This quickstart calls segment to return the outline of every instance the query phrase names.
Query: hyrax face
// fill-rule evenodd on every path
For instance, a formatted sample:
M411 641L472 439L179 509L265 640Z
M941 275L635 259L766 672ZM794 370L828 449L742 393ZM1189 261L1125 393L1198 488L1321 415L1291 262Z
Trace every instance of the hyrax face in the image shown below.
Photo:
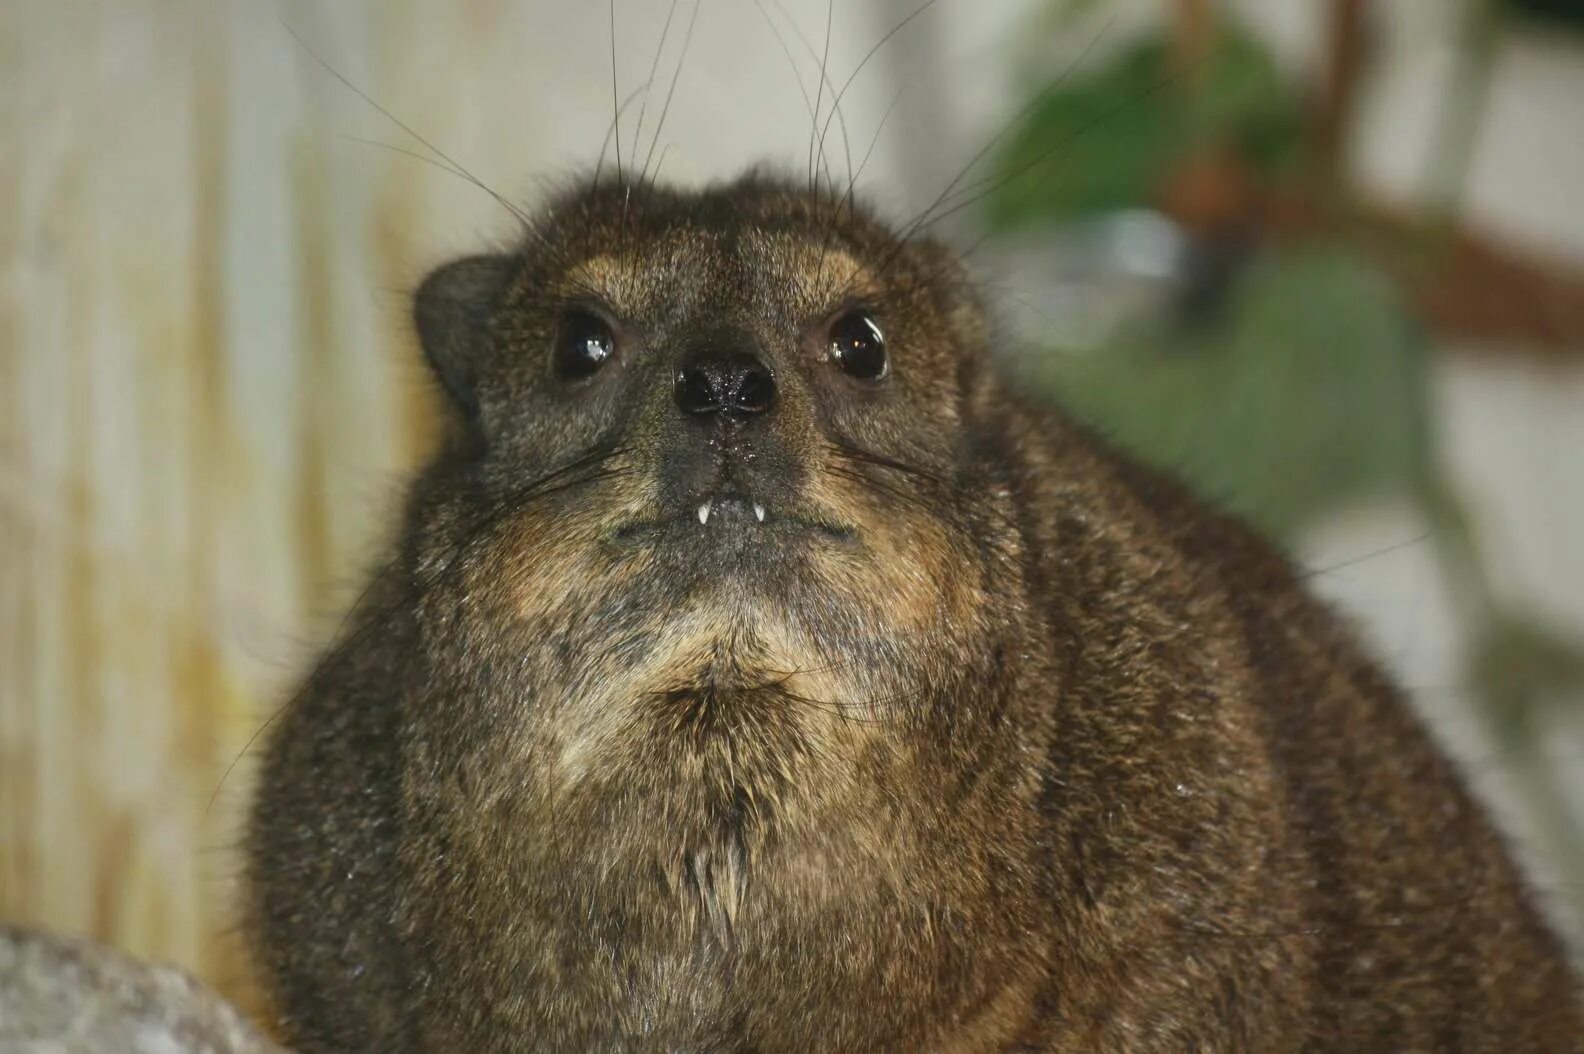
M481 748L450 759L469 768L481 793L517 796L529 778L547 803L615 795L674 819L721 809L738 816L777 804L817 809L823 799L882 796L878 775L908 766L933 696L961 676L985 631L985 480L972 478L964 422L983 340L952 261L936 250L902 242L842 204L751 179L695 196L613 185L588 189L557 204L516 254L459 261L435 273L418 293L417 314L426 352L468 420L468 441L438 471L449 483L415 513L429 584L426 653L459 681L443 705Z

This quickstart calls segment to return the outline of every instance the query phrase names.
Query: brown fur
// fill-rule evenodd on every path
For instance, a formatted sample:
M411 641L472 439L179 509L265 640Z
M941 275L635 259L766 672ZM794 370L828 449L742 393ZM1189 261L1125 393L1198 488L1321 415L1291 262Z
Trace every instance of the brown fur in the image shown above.
M901 241L871 218L787 184L756 176L694 194L602 183L556 201L513 253L452 264L417 294L423 346L459 407L457 437L412 489L403 542L271 736L250 834L251 930L290 1036L306 1051L1399 1051L1584 1050L1576 981L1491 827L1385 678L1264 542L1010 389L989 357L993 336L955 260L931 242ZM744 342L777 370L775 409L727 440L682 418L669 390L677 357L704 340ZM551 378L548 348L565 305L598 306L618 327L618 358L581 387ZM851 304L869 306L885 333L894 372L880 384L857 383L827 361L824 326ZM767 502L772 532L697 527L690 514L718 470Z

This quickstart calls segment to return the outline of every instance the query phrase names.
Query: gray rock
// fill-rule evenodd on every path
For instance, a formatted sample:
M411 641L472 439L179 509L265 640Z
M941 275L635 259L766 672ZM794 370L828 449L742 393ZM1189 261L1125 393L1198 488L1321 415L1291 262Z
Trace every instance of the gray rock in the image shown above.
M146 963L90 941L48 936L0 924L0 1052L7 1054L285 1054L284 1050L266 1038L235 1009L176 968Z

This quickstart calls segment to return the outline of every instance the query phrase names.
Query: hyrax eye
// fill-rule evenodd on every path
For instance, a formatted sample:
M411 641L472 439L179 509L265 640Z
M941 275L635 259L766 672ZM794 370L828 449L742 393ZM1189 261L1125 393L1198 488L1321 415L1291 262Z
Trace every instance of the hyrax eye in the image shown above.
M858 379L872 381L881 379L887 372L888 364L883 335L875 322L866 312L854 311L841 317L832 326L830 332L830 346L832 359L849 375Z
M586 311L575 310L567 312L556 335L552 358L553 368L558 377L567 381L583 380L593 375L615 355L615 338L609 325L597 316Z

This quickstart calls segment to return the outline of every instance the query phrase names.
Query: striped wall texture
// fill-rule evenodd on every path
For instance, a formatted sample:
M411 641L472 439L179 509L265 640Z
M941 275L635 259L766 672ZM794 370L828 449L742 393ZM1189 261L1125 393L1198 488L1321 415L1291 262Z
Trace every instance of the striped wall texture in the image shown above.
M392 518L403 479L434 441L435 398L407 329L407 294L430 266L512 232L510 218L488 195L419 156L423 148L337 77L342 76L515 200L533 202L552 179L593 163L611 113L608 22L593 6L568 0L441 5L412 0L337 2L0 0L0 919L93 936L142 955L181 963L228 994L249 1001L248 971L234 931L238 836L250 779L248 747L350 601ZM723 90L743 73L691 61L667 135L710 145L669 155L667 170L684 178L766 154L800 155L807 116L779 48L748 4L715 13L717 40L754 40L764 94ZM623 3L619 25L623 94L648 72L666 5ZM714 99L753 112L722 150ZM851 65L859 35L831 52ZM675 31L665 61L680 55Z

